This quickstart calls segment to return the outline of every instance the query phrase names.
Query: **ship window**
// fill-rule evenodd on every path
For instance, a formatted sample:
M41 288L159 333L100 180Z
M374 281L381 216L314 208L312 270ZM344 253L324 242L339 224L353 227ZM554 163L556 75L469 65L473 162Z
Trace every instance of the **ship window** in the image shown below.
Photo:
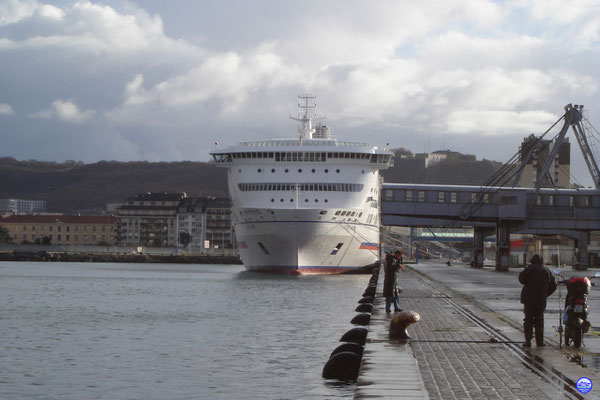
M343 243L338 243L335 248L334 248L330 254L330 255L334 255L340 250L343 245Z
M257 242L257 243L262 250L266 255L269 255L270 253L266 248L261 242Z
M358 216L360 218L361 217L363 213L361 211Z
M340 215L341 211L339 210L338 211L337 210L335 214L336 216Z
M346 215L346 211L342 211L341 216L345 216Z
M350 216L354 217L356 213L354 211L352 212L351 212Z
M326 215L327 214L327 210L321 210L319 214L322 215Z

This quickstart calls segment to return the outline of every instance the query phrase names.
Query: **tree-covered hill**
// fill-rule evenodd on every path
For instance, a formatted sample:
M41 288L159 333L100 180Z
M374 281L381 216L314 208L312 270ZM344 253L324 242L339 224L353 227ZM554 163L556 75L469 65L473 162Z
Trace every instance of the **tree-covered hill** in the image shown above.
M57 212L74 213L84 210L104 210L107 203L118 203L135 194L147 192L185 192L190 196L227 196L226 170L208 162L127 162L105 161L89 164L72 161L61 163L37 161L18 161L10 157L0 158L0 198L40 199L48 201L49 211ZM423 158L404 149L396 149L395 166L382 172L385 182L414 183L463 184L481 185L501 164L493 161L476 161L474 156L467 156L449 151L446 159L426 168Z
M103 210L107 203L120 202L133 195L146 192L185 192L190 196L203 196L208 195L227 196L226 169L215 167L212 163L194 162L127 162L105 161L89 164L70 161L59 163L35 161L17 161L11 158L0 158L0 198L16 198L48 200L49 211L74 213L79 211L92 209Z

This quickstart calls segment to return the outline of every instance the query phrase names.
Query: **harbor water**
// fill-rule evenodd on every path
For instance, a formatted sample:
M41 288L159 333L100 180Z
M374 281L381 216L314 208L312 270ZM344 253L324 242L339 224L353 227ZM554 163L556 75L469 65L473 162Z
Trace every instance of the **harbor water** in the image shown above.
M349 323L368 280L369 275L317 276L292 276L251 273L236 265L128 264L0 262L0 398L6 399L311 399L352 397L355 386L324 381L321 377L322 368L343 334L354 326Z

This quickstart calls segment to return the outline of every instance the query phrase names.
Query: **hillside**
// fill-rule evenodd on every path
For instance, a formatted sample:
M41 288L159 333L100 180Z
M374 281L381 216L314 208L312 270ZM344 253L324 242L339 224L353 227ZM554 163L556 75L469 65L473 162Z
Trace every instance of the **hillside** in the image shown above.
M190 196L227 196L226 170L207 162L127 162L105 161L89 164L72 161L62 163L35 161L18 161L10 157L0 158L0 198L16 198L48 200L49 211L55 212L76 213L85 210L103 211L107 203L118 203L135 194L153 191L185 192ZM474 156L464 156L458 153L449 154L448 158L426 169L423 159L412 157L411 153L404 149L396 149L395 166L382 173L386 182L412 183L467 184L481 184L502 164L488 160L476 161Z
M0 158L0 198L10 198L39 199L48 201L49 211L73 213L83 210L103 210L107 203L124 201L128 197L135 194L152 191L186 192L190 196L203 196L208 195L227 196L226 170L209 163L195 162L126 162L104 161L91 164L86 164L70 161L63 163L57 163L34 161L17 161L11 158Z

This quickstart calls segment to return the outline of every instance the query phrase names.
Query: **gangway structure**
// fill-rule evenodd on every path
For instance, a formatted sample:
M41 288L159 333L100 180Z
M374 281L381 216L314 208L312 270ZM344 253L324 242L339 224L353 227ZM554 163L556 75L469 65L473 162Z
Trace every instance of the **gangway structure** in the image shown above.
M597 159L590 143L592 125L583 126L583 106L569 104L564 108L565 114L542 135L535 139L527 154L517 153L481 186L425 185L383 183L381 224L402 226L459 227L474 227L474 265L480 268L483 264L483 241L486 236L496 234L497 249L496 266L498 270L507 270L509 262L510 233L525 233L546 235L561 234L574 238L578 249L576 269L587 269L589 264L587 249L591 232L600 230L600 175ZM569 128L573 130L596 189L556 189L553 177L548 173ZM554 145L546 157L533 188L514 187L529 160L537 155L542 146L542 138L562 120L564 125L554 139Z

